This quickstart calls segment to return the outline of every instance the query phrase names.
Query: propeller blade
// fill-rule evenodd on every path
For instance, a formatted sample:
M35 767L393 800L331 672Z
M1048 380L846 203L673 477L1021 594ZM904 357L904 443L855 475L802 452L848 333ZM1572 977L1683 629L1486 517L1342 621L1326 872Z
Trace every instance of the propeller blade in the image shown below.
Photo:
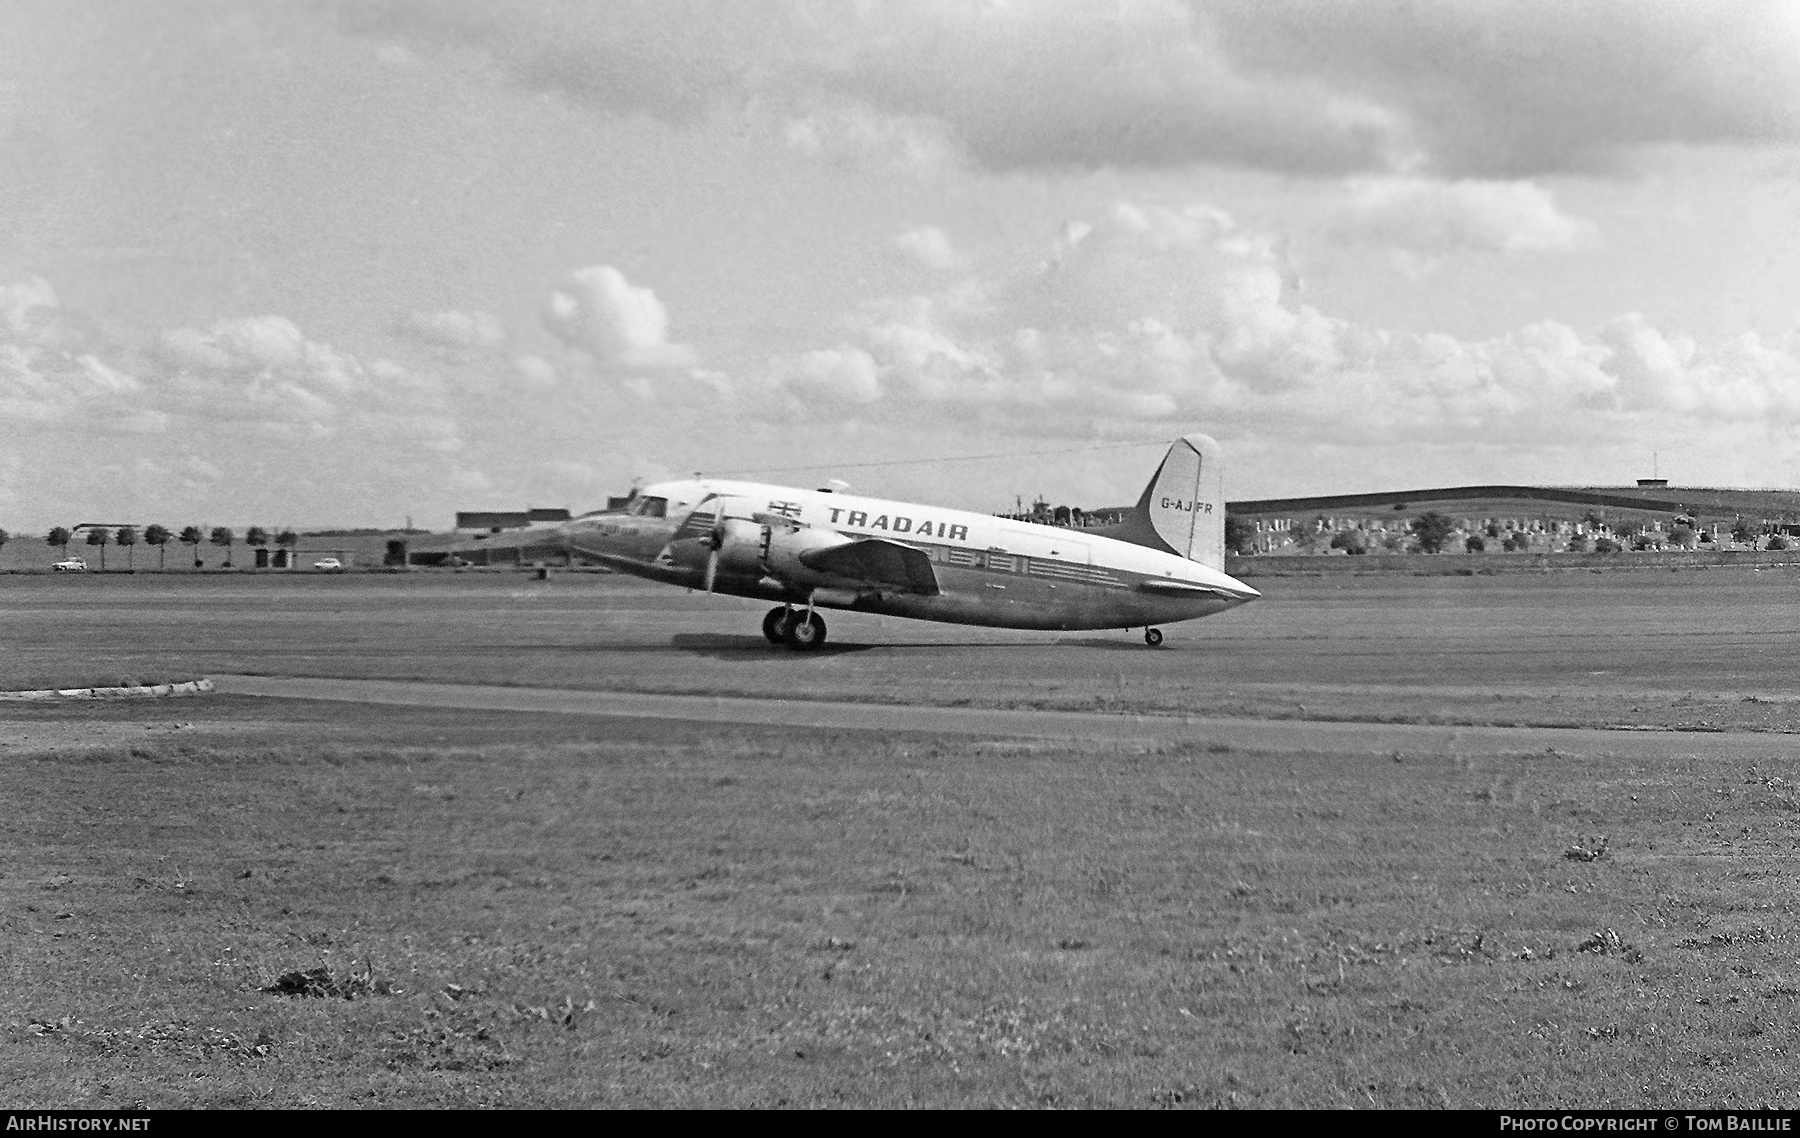
M714 585L719 555L718 551L715 547L708 554L704 576L704 591L711 594L714 590Z

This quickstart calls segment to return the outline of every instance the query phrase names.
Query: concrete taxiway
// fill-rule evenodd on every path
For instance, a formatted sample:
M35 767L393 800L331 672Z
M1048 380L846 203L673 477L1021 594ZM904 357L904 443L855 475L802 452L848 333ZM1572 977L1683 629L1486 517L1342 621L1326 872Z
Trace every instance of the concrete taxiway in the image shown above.
M1765 760L1793 755L1797 741L1791 734L1768 732L1708 732L1378 723L1195 716L1136 715L693 695L678 695L396 681L236 675L209 677L220 694L294 700L606 717L821 730L847 730L1168 744L1187 743L1286 753L1380 754L1427 751L1443 753L1552 751L1568 754L1624 751Z

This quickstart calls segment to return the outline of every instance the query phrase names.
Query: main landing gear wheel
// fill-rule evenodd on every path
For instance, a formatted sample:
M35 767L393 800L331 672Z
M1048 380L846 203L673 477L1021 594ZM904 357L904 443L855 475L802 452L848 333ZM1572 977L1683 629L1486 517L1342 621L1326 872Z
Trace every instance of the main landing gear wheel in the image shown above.
M1153 648L1158 647L1163 643L1163 634L1159 629L1153 628L1146 628L1144 636L1145 641L1148 646Z
M792 614L787 607L775 607L765 617L762 624L762 630L765 637L771 644L779 645L785 642L785 624Z
M816 612L810 615L797 612L785 626L785 640L789 647L797 651L809 651L819 649L825 642L827 633L825 622Z

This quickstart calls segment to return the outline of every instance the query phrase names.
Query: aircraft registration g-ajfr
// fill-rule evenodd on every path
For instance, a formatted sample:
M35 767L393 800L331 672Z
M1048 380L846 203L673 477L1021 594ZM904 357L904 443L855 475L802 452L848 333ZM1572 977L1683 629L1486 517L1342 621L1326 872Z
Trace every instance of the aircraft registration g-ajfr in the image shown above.
M1148 645L1161 644L1159 625L1211 615L1258 598L1258 591L1224 573L1224 506L1218 444L1197 433L1175 441L1131 512L1117 525L1080 529L1040 525L977 513L861 497L829 489L811 490L702 477L647 486L620 509L584 515L562 528L570 550L614 569L678 586L777 602L762 623L767 639L800 650L817 649L827 637L820 609L839 609L953 623L1022 629L1079 630L1144 627Z

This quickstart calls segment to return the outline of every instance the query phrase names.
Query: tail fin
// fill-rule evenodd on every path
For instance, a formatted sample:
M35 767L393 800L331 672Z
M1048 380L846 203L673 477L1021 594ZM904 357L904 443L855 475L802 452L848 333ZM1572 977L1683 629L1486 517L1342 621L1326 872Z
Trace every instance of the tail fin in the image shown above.
M1215 569L1223 570L1225 507L1220 449L1215 440L1203 434L1193 434L1174 441L1131 513L1122 524L1099 531L1106 536L1173 553Z

